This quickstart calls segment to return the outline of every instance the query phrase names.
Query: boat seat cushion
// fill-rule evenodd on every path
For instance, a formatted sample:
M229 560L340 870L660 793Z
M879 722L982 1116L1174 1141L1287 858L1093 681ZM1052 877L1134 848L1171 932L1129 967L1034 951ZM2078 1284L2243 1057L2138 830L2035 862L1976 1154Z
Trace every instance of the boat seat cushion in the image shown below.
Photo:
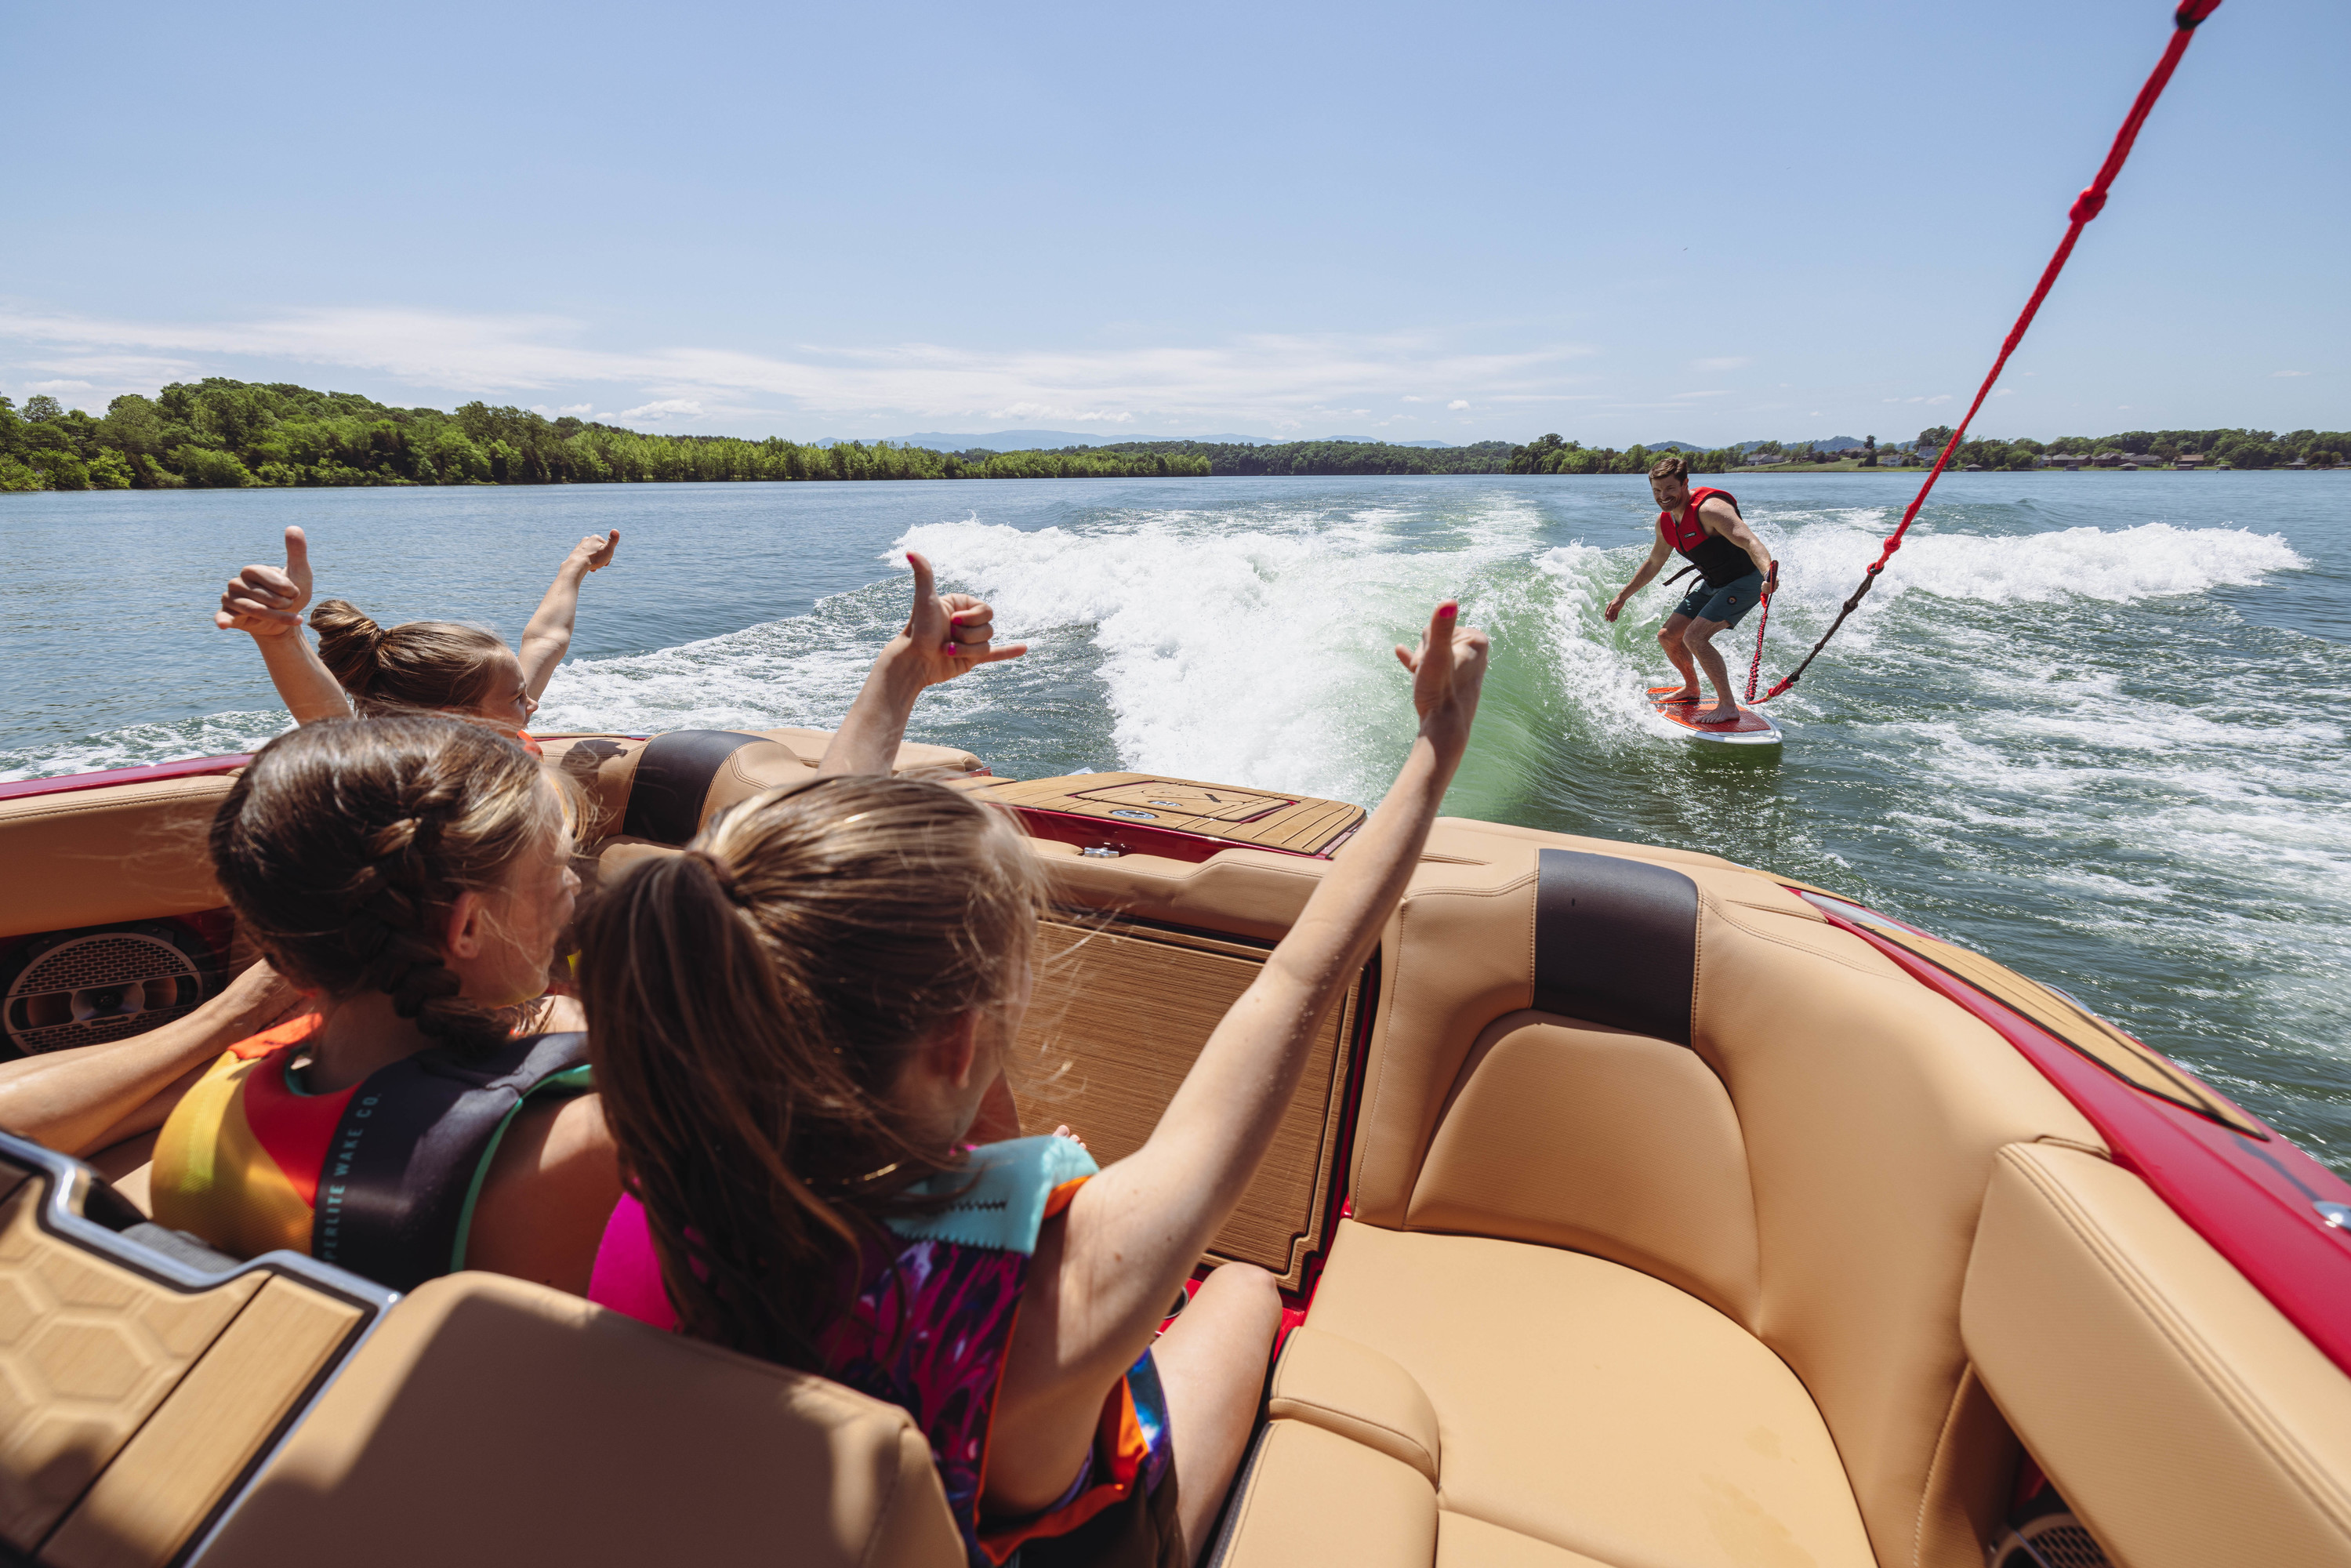
M1875 1563L1857 1505L1823 1416L1792 1371L1743 1327L1692 1296L1619 1263L1546 1246L1487 1238L1392 1230L1343 1221L1304 1329L1293 1337L1274 1383L1272 1420L1235 1513L1226 1563L1238 1568L1285 1560L1341 1560L1328 1552L1290 1556L1303 1531L1357 1530L1374 1514L1395 1514L1395 1541L1360 1557L1365 1563L1575 1564L1589 1561L1644 1568L1741 1568L1778 1563L1866 1568Z
M825 1380L652 1329L570 1296L517 1280L466 1271L429 1281L396 1304L261 1472L202 1559L207 1568L266 1568L312 1562L349 1568L397 1568L453 1560L612 1568L684 1563L709 1568L789 1563L815 1568L961 1568L965 1559L925 1440L903 1410Z

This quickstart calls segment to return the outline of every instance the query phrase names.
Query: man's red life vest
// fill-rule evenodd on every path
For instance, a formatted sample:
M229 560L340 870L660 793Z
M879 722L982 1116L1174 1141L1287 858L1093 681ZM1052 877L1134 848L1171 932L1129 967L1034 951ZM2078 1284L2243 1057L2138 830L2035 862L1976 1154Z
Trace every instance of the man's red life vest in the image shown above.
M1695 564L1709 587L1721 587L1758 570L1745 550L1722 536L1708 533L1699 517L1699 508L1708 498L1720 497L1737 509L1736 497L1725 490L1710 487L1693 488L1678 520L1668 511L1661 510L1657 518L1658 534L1676 550Z

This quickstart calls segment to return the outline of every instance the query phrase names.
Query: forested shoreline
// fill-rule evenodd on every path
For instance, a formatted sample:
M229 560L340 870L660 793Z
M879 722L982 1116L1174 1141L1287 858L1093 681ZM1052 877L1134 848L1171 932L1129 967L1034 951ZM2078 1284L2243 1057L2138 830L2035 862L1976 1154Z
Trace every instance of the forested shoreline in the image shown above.
M113 399L103 417L33 396L22 410L0 396L0 491L668 482L1463 474L1644 474L1656 458L1678 451L1701 474L1770 472L1750 461L1759 452L1801 465L1828 455L1855 457L1862 467L1917 464L1949 437L1948 427L1921 432L1916 443L1824 454L1809 445L1763 442L1698 452L1681 444L1591 448L1552 433L1524 444L1495 441L1434 448L1355 441L1302 441L1262 445L1167 440L1043 450L946 452L886 442L812 445L782 439L638 433L613 425L472 402L453 412L388 406L360 395L211 378ZM2315 467L2351 461L2351 434L2231 430L2126 432L2101 437L1969 441L1955 454L1953 466L2003 470L2039 467L2047 455L2148 454L2168 461L2189 455L2236 468L2267 468L2301 461Z
M1207 459L1182 455L1021 452L963 455L895 444L848 443L823 447L773 438L650 434L568 417L550 420L529 411L473 402L450 413L426 408L393 408L356 394L214 379L164 387L154 399L126 393L98 418L36 396L20 411L0 397L0 490L519 484L1206 476Z

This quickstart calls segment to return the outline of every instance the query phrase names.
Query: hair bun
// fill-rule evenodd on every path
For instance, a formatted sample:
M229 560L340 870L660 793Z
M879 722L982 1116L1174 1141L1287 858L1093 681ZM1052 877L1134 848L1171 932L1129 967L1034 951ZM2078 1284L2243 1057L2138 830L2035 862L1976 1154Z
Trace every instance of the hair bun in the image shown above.
M351 603L337 598L320 601L312 611L308 623L319 637L319 652L322 663L346 690L356 695L366 693L375 677L378 649L385 634L383 628Z

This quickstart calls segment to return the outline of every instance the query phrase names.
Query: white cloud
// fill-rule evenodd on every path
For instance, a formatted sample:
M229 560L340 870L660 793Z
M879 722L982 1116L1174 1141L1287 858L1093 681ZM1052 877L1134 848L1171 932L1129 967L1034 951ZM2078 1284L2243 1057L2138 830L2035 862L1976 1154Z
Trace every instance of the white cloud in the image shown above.
M673 418L697 419L704 416L705 411L700 401L686 399L664 399L622 411L611 417L622 422L657 421Z
M1741 369L1754 362L1750 358L1743 356L1725 356L1701 359L1693 361L1693 368L1702 371L1717 371Z
M1399 401L1408 403L1418 403L1427 401L1423 397L1412 395L1405 395Z
M2309 376L2312 372L2296 370L2283 370L2270 373L2273 378L2290 378Z
M593 415L593 404L587 402L553 407L541 403L529 405L529 411L550 419L570 416L588 418Z
M1719 397L1731 395L1728 390L1707 390L1680 392L1673 395L1679 400Z
M1995 389L1992 396L1998 396L2015 395L2015 389L2006 386L2001 386Z
M93 382L80 380L53 380L26 383L33 392L53 394L64 392L84 392L95 390Z
M1569 366L1596 350L1564 341L1507 353L1463 353L1431 334L1249 334L1207 346L974 350L923 342L856 347L799 345L785 354L692 344L643 350L611 350L586 343L587 323L545 315L469 315L423 309L349 307L296 309L238 323L143 322L0 308L0 373L22 354L134 357L160 369L168 354L173 375L245 370L251 360L362 370L455 397L520 401L519 394L611 386L669 413L695 403L702 416L860 415L1176 421L1202 417L1313 423L1409 384L1450 383L1482 389L1481 397L1563 398L1574 384Z

